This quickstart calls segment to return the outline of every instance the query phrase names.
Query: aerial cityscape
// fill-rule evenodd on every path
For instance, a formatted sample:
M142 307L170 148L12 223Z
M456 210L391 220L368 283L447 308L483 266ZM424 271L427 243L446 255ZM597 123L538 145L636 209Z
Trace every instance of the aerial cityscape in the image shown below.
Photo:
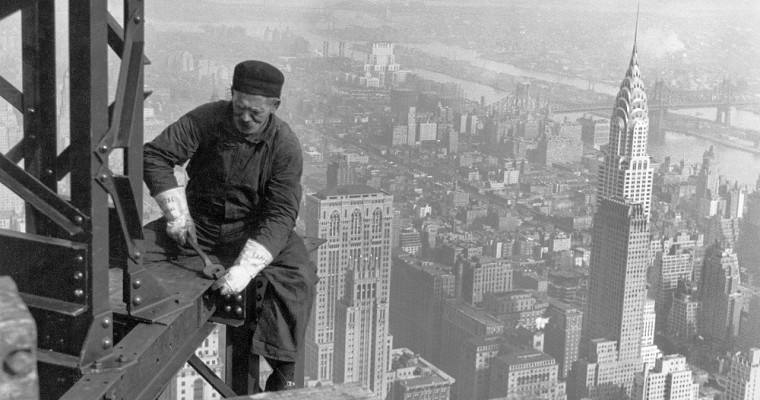
M303 149L303 194L295 230L303 236L326 240L310 257L320 276L305 338L304 386L312 388L358 382L377 399L716 400L760 400L760 4L754 0L644 1L638 3L601 0L527 2L478 0L195 0L183 2L145 1L145 73L144 140L151 141L170 124L204 103L230 99L233 70L239 61L258 58L278 67L286 77L277 115L291 126ZM0 20L0 75L20 87L21 18ZM218 399L222 396L185 364L161 396L165 400ZM0 153L8 154L23 138L23 115L0 99ZM26 219L24 201L0 184L0 229L24 232ZM224 370L224 326L220 325L195 353L220 377ZM70 95L68 70L57 68L59 143L69 144ZM142 224L163 216L145 187ZM68 42L67 26L56 26L56 41ZM183 167L174 169L180 185L189 179ZM262 382L273 371L262 364ZM58 184L63 192L71 191L65 178ZM122 10L115 6L111 13L121 19ZM108 65L116 77L118 61Z

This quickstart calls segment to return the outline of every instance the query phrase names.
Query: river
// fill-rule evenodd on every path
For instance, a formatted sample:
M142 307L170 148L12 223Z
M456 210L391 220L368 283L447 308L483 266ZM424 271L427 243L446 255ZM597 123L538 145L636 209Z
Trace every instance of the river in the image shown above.
M719 173L732 181L754 188L760 174L760 156L684 134L673 132L666 132L663 143L650 144L649 153L660 162L668 155L674 163L684 159L689 164L701 162L703 153L712 145L715 149ZM585 90L589 87L590 81L547 72L534 71L508 64L483 59L475 51L436 43L429 45L411 45L417 48L438 56L446 56L461 60L468 60L474 65L493 71L567 85ZM414 67L413 72L427 79L443 82L453 82L459 84L465 96L472 100L479 101L481 96L485 96L487 104L505 97L508 93L499 91L489 86ZM731 125L738 128L760 130L760 115L749 111L731 108ZM715 121L716 109L689 109L673 111L677 113ZM592 86L596 92L615 95L618 87L595 81ZM568 115L568 117L580 117L580 115ZM621 71L621 78L625 71Z
M719 172L729 179L754 188L760 172L760 156L756 156L751 153L713 143L702 139L674 132L666 132L664 142L650 146L649 153L661 162L668 154L675 163L682 159L689 163L701 162L703 151L714 145L717 156ZM584 91L591 87L598 92L615 96L618 88L612 85L569 76L527 69L514 65L490 60L480 57L476 51L439 43L423 44L398 43L407 46L414 47L434 55L447 57L460 60L466 60L479 67L505 74L572 86ZM479 101L483 95L487 104L500 100L509 94L483 84L419 68L411 68L412 72L426 79L444 83L451 82L460 85L463 93L468 99ZM749 111L732 109L732 125L744 129L760 130L760 116ZM338 38L323 36L299 27L304 25L287 25L306 38L314 49L321 49L322 41L328 41L333 49L337 48ZM715 120L715 109L679 110L674 112ZM260 36L266 26L275 27L282 27L282 21L272 21L271 25L263 24L247 28L250 34ZM364 60L367 55L350 47L357 42L346 40L346 53L358 60ZM198 24L175 23L167 21L161 28L198 29ZM620 70L621 80L625 71Z

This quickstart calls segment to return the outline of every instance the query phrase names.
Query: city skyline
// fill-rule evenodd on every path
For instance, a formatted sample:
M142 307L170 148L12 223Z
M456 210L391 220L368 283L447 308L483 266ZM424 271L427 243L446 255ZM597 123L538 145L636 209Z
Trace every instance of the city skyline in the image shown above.
M480 400L534 395L549 399L704 400L718 392L744 400L750 383L758 380L760 340L753 338L760 295L760 268L755 261L760 218L760 68L725 51L732 43L750 60L759 52L745 47L757 33L736 5L720 12L711 4L715 20L674 12L672 6L644 4L631 35L632 5L578 10L558 2L545 5L415 1L361 2L351 6L294 8L261 2L262 10L274 12L249 24L231 11L254 6L241 1L203 1L178 11L173 24L164 12L146 30L146 53L153 63L145 69L145 140L151 140L169 123L203 102L228 100L232 66L241 58L261 58L283 70L286 82L278 115L294 129L304 149L303 196L296 230L304 236L326 240L311 256L320 279L306 337L304 385L311 388L359 383L380 399ZM170 400L213 399L217 395L184 367L165 394ZM23 135L23 117L9 105L0 108L0 153L11 153ZM17 198L0 186L0 228L23 231L25 211ZM69 102L65 71L58 70L60 150L67 144ZM198 356L220 374L224 346L211 337ZM19 45L4 37L21 36L13 24L0 24L0 52L21 52ZM713 34L695 34L697 24L713 30L732 15L737 25ZM143 223L160 217L160 211L145 194ZM724 90L732 103L696 107ZM0 72L17 71L0 59ZM166 1L149 6L166 12ZM59 191L66 192L66 179L58 182ZM745 14L760 16L749 4ZM180 183L188 177L177 167ZM712 53L717 60L698 59Z

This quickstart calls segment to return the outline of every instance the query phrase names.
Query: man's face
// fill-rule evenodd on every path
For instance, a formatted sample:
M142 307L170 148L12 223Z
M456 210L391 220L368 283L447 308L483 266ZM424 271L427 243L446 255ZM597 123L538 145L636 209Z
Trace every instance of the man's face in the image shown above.
M279 105L279 100L269 99L263 96L247 94L232 90L233 120L235 126L242 134L252 134L260 132L266 126L269 116L276 110Z

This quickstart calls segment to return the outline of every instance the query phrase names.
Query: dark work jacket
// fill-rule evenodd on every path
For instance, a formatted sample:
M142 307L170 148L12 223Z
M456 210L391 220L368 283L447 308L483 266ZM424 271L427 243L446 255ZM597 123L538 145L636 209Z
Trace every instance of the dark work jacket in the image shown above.
M302 239L293 231L302 194L301 179L303 163L300 143L288 125L272 113L264 131L256 135L243 135L233 125L231 101L219 101L199 106L169 126L155 139L144 146L144 178L152 196L178 186L173 170L188 161L186 191L191 215L195 223L200 244L224 260L235 260L247 239L253 239L267 248L274 258L273 262L260 273L255 285L254 320L250 321L254 332L253 352L289 362L295 355L296 347L301 346L317 279L316 271L310 263Z

